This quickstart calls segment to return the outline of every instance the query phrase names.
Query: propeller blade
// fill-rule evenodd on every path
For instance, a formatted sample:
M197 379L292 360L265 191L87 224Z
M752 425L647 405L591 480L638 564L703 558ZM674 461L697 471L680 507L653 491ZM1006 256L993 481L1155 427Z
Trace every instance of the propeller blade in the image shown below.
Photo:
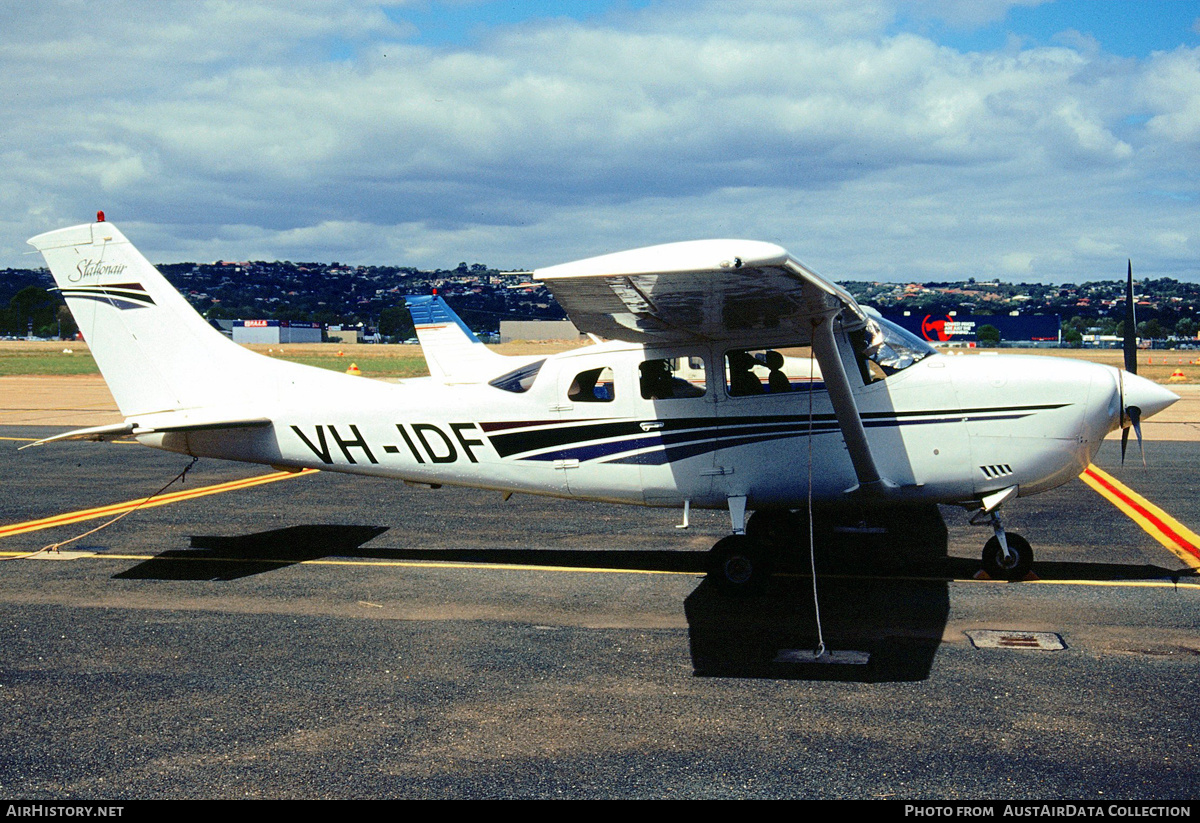
M1144 445L1140 422L1141 414L1141 409L1137 406L1131 406L1125 408L1126 417L1130 421L1130 425L1122 429L1121 442L1121 459L1122 465L1124 465L1130 428L1134 430L1138 442L1144 468L1146 465Z
M1143 439L1141 427L1140 423L1141 409L1135 406L1130 406L1127 410L1135 433L1141 454L1144 469L1146 464Z
M1126 299L1123 342L1124 356L1124 369L1132 374L1137 374L1136 322L1133 289L1131 258L1128 262L1126 293Z

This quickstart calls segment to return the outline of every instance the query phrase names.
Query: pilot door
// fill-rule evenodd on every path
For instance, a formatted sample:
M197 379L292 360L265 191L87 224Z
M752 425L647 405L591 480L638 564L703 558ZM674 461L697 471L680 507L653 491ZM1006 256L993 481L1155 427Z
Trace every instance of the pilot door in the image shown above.
M765 348L730 349L723 353L716 408L721 442L712 469L717 492L726 497L747 496L754 507L793 506L807 495L810 458L814 466L813 479L818 495L829 485L853 485L853 476L819 366L808 346L781 345Z

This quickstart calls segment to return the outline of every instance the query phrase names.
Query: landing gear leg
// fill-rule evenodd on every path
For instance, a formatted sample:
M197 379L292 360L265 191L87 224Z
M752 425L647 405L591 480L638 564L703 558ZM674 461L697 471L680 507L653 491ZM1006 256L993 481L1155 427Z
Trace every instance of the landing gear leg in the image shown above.
M1029 573L1033 562L1033 554L1031 546L1023 537L1016 533L1006 533L995 510L988 512L995 535L985 545L982 555L983 570L992 578L1014 581L1022 579Z

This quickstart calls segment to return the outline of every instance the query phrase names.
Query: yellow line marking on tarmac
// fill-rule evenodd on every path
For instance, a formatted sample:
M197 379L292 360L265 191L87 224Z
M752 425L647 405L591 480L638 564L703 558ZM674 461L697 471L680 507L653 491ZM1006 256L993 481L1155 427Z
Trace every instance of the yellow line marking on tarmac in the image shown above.
M972 577L956 578L925 576L900 576L894 577L871 575L852 576L848 575L826 575L822 579L890 581L899 583L920 582L947 582L968 584L1028 586L1035 585L1069 585L1103 587L1111 587L1192 589L1200 590L1200 583L1178 582L1170 580L1090 580L1083 579L1049 580L1041 578L1016 581L1011 581L992 579L980 579ZM811 579L810 575L791 573L781 573L776 576L806 579Z
M1110 502L1191 568L1200 568L1200 558L1195 553L1200 545L1200 537L1159 508L1095 466L1091 464L1080 477L1090 487ZM0 527L0 538L116 515L138 508L148 508L275 482L317 472L314 468L295 472L278 472L161 495L153 498L143 498ZM697 576L699 572L621 569L524 564L470 563L435 561L316 560L290 561L275 559L205 557L181 557L161 558L228 562L275 563L282 565L330 565L577 572L682 575ZM1146 581L1039 580L1034 582L1056 585L1079 585L1088 586L1200 588L1200 584ZM126 560L150 560L159 557L154 555L79 553L78 557L95 557ZM21 556L27 552L0 552L3 557ZM0 437L4 440L29 441L33 438ZM963 579L953 582L1004 582Z
M434 569L524 571L659 575L702 577L703 572L523 564L447 561L318 559L293 561L270 558L229 557L209 555L200 556L139 554L99 552L75 552L73 557L63 559L84 559L138 561L179 561L257 564L324 566L381 567ZM1200 591L1200 583L1176 582L1166 580L1150 581L1119 580L1115 581L1075 580L1035 580L1012 582L1000 580L979 580L971 578L850 576L846 575L826 575L825 578L889 580L899 583L919 581L926 582L947 582L990 585L1063 585L1119 588L1168 588ZM0 557L24 556L27 552L0 552ZM779 576L800 578L806 575L785 573Z
M210 555L196 556L111 553L107 552L77 552L69 559L89 559L139 561L178 561L237 563L255 564L337 566L393 567L444 569L476 569L597 573L621 573L626 574L703 576L702 572L584 567L548 565L490 563L481 562L329 559L315 559L294 561L271 558L231 557ZM0 551L0 557L22 556L29 552Z
M1157 541L1194 570L1200 567L1200 537L1164 511L1105 472L1092 464L1086 469L1079 478L1124 513Z
M952 582L980 584L1024 585L1060 585L1129 588L1154 588L1191 589L1200 590L1200 583L1175 582L1170 580L1119 580L1105 581L1072 579L1064 580L1049 580L1041 578L1036 580L1018 581L966 579L956 579Z
M120 514L138 508L150 508L191 499L257 486L314 473L317 469L304 469L297 472L280 471L229 482L194 488L150 498L141 498L123 502L0 527L0 538Z

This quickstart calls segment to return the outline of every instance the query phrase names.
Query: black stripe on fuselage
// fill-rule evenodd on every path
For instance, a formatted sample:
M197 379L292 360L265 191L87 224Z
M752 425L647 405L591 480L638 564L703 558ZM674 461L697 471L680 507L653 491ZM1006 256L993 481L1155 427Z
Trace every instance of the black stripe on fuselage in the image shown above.
M658 445L677 448L700 440L724 441L734 437L739 443L807 435L811 419L806 415L745 415L734 417L698 417L655 420L662 428L649 432L642 428L643 421L615 421L587 422L566 420L549 424L539 421L526 424L529 428L488 435L489 441L502 458L524 455L520 459L550 460L555 459L593 459L631 450L640 450ZM1026 406L861 413L864 427L873 428L903 425L921 425L967 421L1014 419L1040 411L1060 408L1069 404L1040 404ZM837 430L834 414L818 414L811 417L814 434ZM484 424L480 426L485 432L517 427L522 424ZM615 439L628 442L598 443Z

